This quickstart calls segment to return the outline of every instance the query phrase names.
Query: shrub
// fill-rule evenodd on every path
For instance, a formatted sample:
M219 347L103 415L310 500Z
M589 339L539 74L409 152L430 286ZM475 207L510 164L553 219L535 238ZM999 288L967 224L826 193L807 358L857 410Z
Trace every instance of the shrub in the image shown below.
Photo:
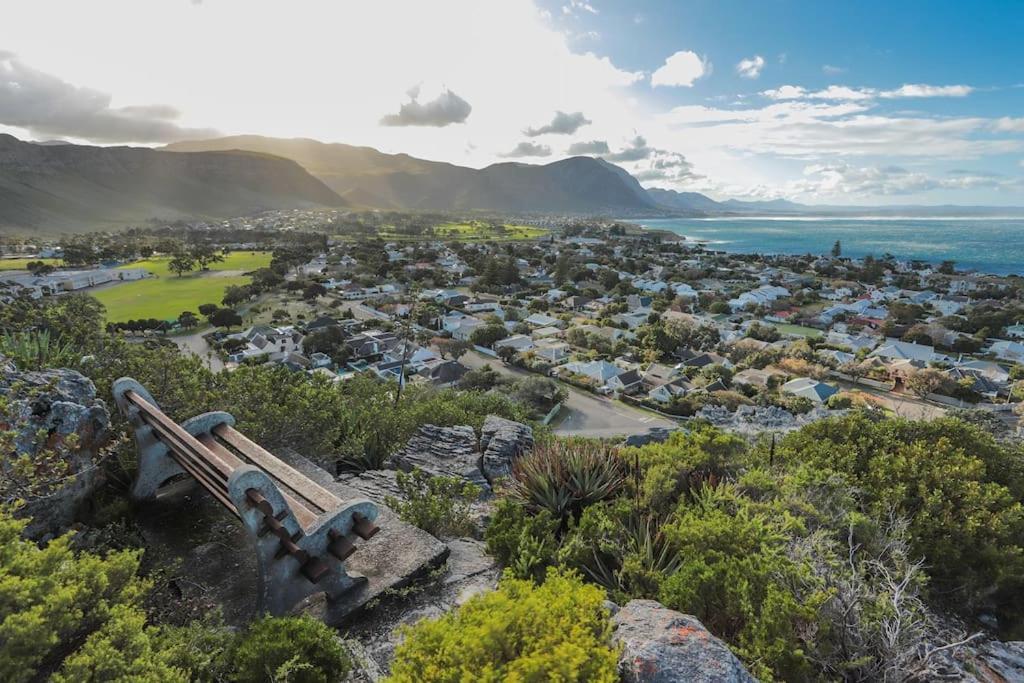
M544 583L538 586L530 581L505 577L496 591L474 597L457 610L438 619L422 621L401 631L404 639L396 650L390 681L394 683L430 683L436 681L477 681L483 683L505 681L585 681L612 683L617 680L617 654L610 643L610 629L607 610L603 607L604 593L598 587L584 584L576 574L550 570Z
M480 488L458 477L432 476L416 467L411 473L397 471L396 480L403 499L387 496L384 503L395 510L403 520L435 535L462 536L471 534L475 527L470 514L470 506L480 495Z
M351 668L350 661L335 631L318 620L305 617L266 617L252 624L229 654L234 670L233 680L243 683L269 683L286 680L292 683L328 683L342 680Z
M519 579L533 578L540 581L548 567L555 564L558 547L557 533L561 524L548 510L528 511L524 505L508 498L502 498L497 503L485 533L487 552Z
M136 550L115 552L103 557L87 553L76 554L71 549L71 535L62 536L41 547L20 537L28 521L13 518L10 507L0 507L0 680L14 682L31 680L39 668L54 668L68 652L68 644L85 641L86 645L75 661L75 669L115 670L101 658L111 649L101 642L120 643L125 623L138 623L141 617L134 611L149 586L137 577L140 555ZM122 671L136 670L140 663L126 660L120 663ZM128 648L126 658L146 651L145 643L136 648ZM106 627L115 618L118 622Z
M615 495L624 482L624 468L616 450L610 449L598 442L581 439L570 439L544 442L536 445L531 453L518 459L512 467L511 491L514 496L535 509L545 509L564 522L571 515L575 517L586 506Z

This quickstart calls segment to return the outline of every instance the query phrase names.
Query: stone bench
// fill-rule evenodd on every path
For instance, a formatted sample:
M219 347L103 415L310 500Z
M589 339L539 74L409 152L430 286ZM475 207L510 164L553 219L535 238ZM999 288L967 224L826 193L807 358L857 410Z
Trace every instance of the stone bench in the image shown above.
M329 604L366 583L366 577L346 570L345 561L358 549L357 538L367 541L380 530L374 523L379 513L376 505L363 497L345 501L233 429L234 418L226 412L213 412L195 416L179 425L161 411L158 404L145 388L129 377L114 382L113 393L120 411L131 421L138 450L138 469L132 489L133 498L140 501L156 499L163 484L189 475L242 522L256 551L258 571L257 610L276 615L285 614L311 595L324 593Z

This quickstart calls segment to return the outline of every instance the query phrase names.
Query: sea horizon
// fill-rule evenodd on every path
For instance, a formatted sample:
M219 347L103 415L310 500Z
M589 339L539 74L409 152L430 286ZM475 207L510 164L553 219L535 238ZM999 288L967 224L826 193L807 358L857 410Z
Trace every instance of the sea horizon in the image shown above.
M887 253L901 260L916 260L937 264L948 259L954 261L958 270L971 270L996 275L1024 275L1024 217L930 217L744 216L659 219L632 221L647 229L668 231L710 248L733 253L754 253L778 255L828 254L838 239L844 256L859 258L869 255L879 257ZM809 230L808 225L817 225L819 229Z

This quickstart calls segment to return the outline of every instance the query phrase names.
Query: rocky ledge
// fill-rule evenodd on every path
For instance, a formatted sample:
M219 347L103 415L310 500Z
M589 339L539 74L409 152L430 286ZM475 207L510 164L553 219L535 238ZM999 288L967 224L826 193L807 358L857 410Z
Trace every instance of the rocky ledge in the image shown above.
M51 452L66 461L66 467L51 485L39 491L39 497L30 497L18 513L33 518L26 535L37 539L60 534L68 528L81 510L91 499L102 483L102 473L97 464L100 449L109 437L110 415L104 402L96 397L96 389L91 381L76 371L64 369L37 371L19 371L11 361L0 356L0 397L5 405L0 415L0 430L12 434L15 455L41 459L44 452ZM0 464L5 469L11 463L5 459Z

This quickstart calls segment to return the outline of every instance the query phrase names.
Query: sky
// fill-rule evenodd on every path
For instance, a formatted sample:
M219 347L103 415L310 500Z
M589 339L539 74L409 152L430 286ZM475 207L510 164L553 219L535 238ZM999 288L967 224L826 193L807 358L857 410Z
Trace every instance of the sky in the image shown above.
M692 0L462 0L345 2L336 0L3 0L0 24L0 130L30 140L58 139L96 144L159 145L178 140L247 133L340 142L476 167L502 162L546 163L577 154L599 156L630 170L645 186L706 193L714 198L775 199L834 204L1024 204L1024 3L1015 0L859 2Z

